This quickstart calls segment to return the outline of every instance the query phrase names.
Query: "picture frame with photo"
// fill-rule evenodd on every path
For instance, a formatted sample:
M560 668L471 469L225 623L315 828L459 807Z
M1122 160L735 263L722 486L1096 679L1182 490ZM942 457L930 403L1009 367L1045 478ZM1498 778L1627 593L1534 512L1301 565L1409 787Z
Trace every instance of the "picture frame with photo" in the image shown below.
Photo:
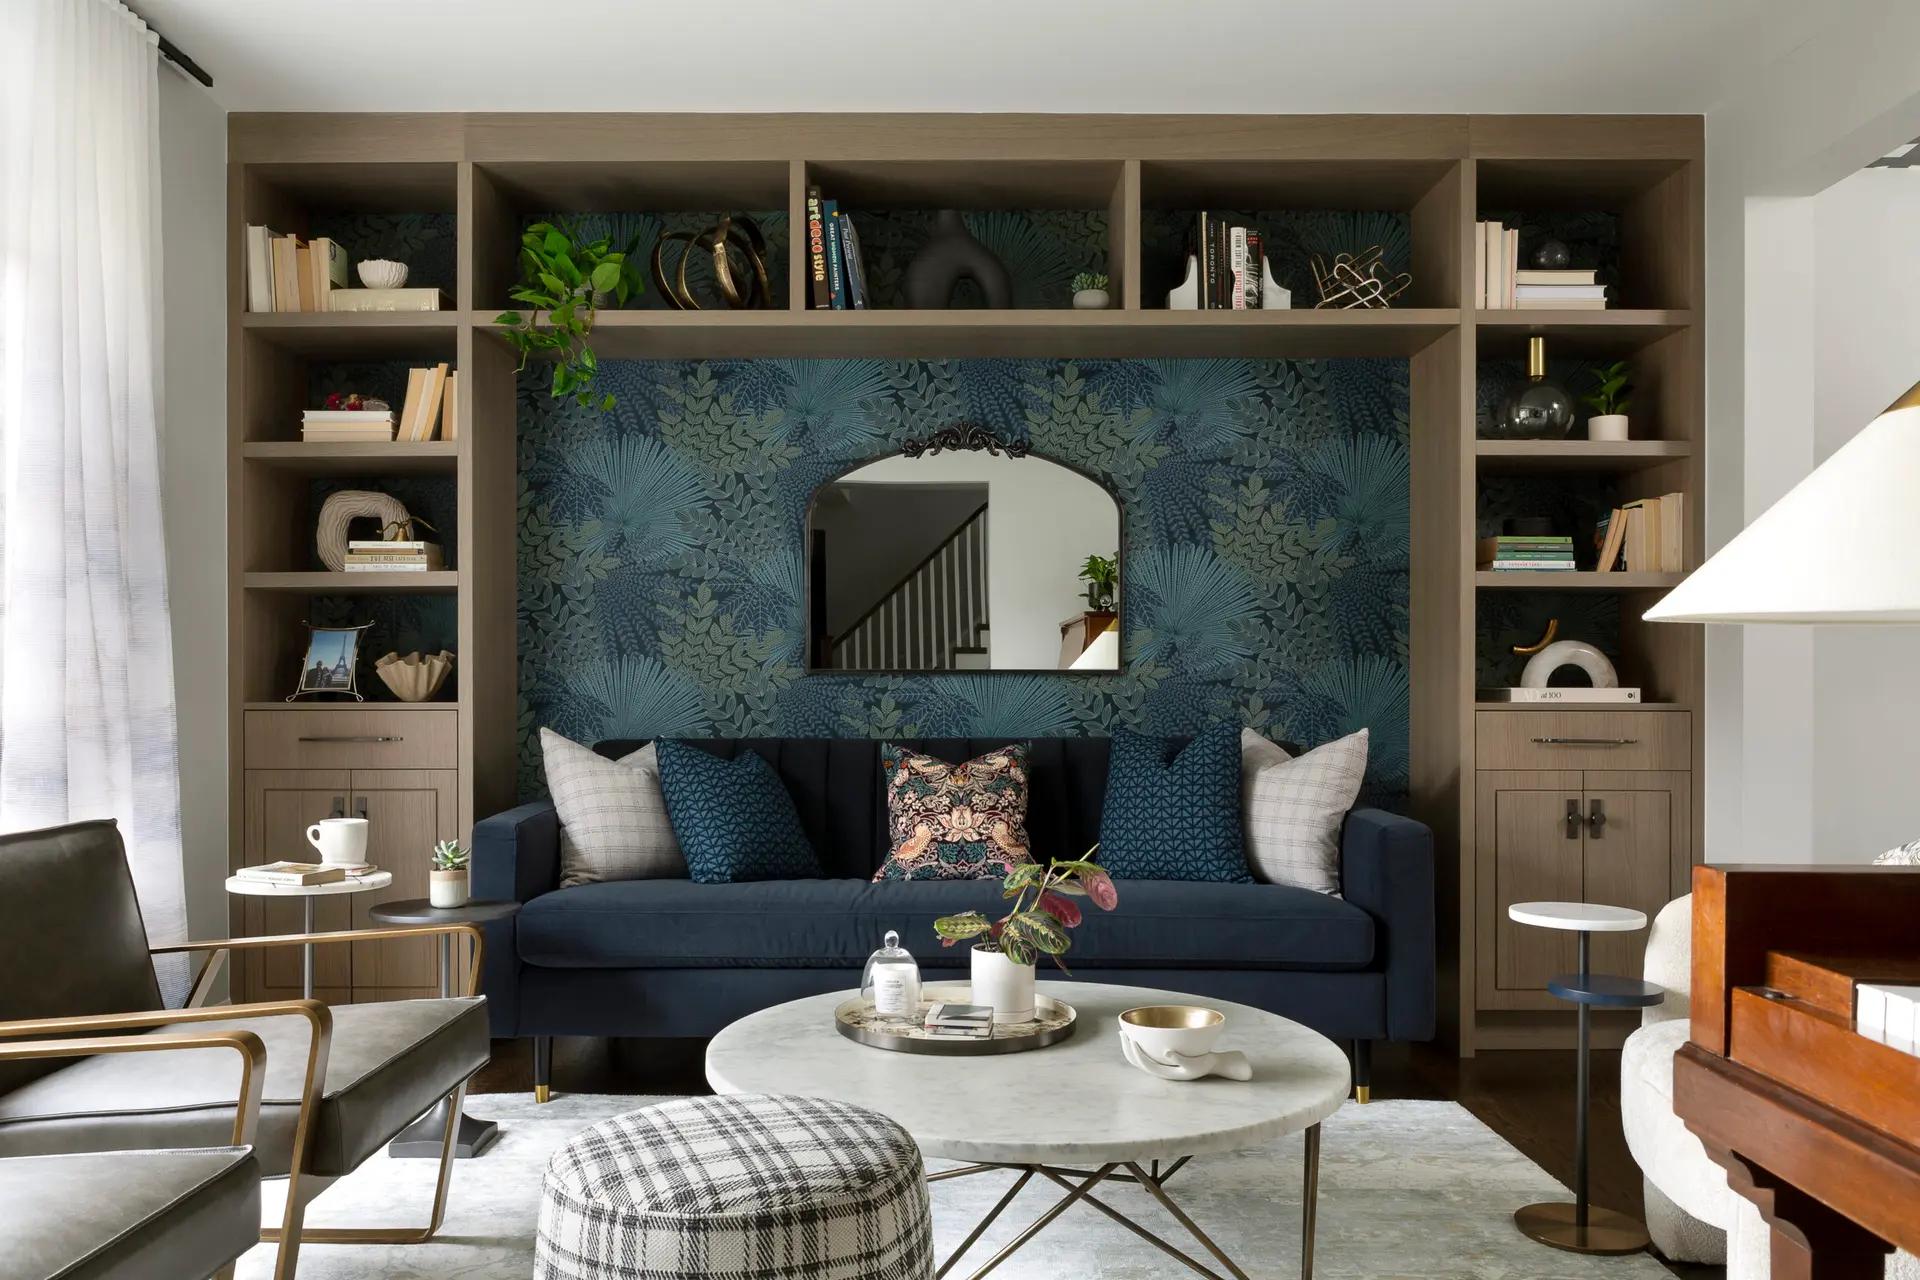
M343 695L362 702L367 700L357 689L358 653L363 636L373 623L350 627L317 625L307 622L309 635L296 689L285 700L290 702L302 697Z

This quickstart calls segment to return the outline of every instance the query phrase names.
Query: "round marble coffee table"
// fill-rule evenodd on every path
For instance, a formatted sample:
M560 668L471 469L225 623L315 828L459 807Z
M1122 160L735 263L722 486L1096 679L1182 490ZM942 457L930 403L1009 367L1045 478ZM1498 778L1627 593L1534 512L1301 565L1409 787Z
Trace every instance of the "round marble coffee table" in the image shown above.
M1067 1194L977 1270L976 1278L990 1272L1074 1204L1084 1202L1203 1275L1219 1274L1091 1193L1102 1181L1136 1182L1180 1223L1231 1276L1247 1275L1170 1197L1164 1184L1192 1157L1235 1150L1305 1131L1302 1277L1312 1276L1320 1122L1339 1108L1350 1090L1347 1056L1333 1042L1300 1024L1248 1006L1157 990L1086 983L1042 982L1040 989L1075 1006L1079 1018L1072 1038L1044 1049L1000 1056L947 1057L891 1052L859 1044L837 1033L832 1011L852 993L833 993L784 1003L734 1022L711 1041L706 1056L707 1080L718 1093L786 1093L843 1100L887 1114L907 1129L927 1156L970 1163L930 1175L929 1182L999 1170L1017 1171L1015 1183L938 1270L944 1277L1031 1179L1046 1178ZM1132 1067L1122 1056L1117 1016L1128 1008L1157 1004L1204 1004L1224 1012L1227 1026L1219 1047L1244 1051L1252 1064L1252 1080L1166 1081Z

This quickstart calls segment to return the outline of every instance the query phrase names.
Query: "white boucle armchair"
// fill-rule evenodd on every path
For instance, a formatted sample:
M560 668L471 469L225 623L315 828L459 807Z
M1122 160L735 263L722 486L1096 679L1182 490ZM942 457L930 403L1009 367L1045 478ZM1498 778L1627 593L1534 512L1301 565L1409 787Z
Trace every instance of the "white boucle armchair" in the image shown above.
M1643 977L1667 990L1666 1001L1643 1012L1643 1025L1626 1040L1621 1057L1621 1109L1627 1146L1644 1175L1646 1225L1656 1250L1675 1261L1727 1264L1727 1280L1770 1280L1770 1233L1754 1205L1728 1187L1725 1174L1672 1109L1672 1061L1690 1030L1691 895L1674 900L1658 913L1648 937ZM1920 1262L1907 1253L1894 1253L1886 1265L1886 1280L1920 1280Z

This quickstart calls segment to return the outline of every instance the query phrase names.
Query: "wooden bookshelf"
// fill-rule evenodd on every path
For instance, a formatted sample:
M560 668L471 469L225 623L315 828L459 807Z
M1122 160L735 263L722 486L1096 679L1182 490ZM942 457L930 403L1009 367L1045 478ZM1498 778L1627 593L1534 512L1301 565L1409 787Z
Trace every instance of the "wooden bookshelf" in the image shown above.
M798 225L809 181L856 209L1071 209L1104 221L1115 304L1111 311L809 311L800 252L768 265L784 279L784 307L760 312L602 311L594 339L600 358L957 358L974 356L1404 358L1409 368L1412 807L1437 835L1445 1032L1461 1047L1562 1044L1570 1022L1542 996L1486 990L1496 928L1485 919L1491 873L1476 840L1486 824L1475 782L1478 716L1590 714L1586 708L1531 709L1475 701L1479 609L1533 600L1619 598L1621 677L1654 700L1630 708L1636 716L1691 716L1675 803L1685 814L1681 857L1700 855L1701 632L1640 623L1639 614L1678 578L1663 574L1490 574L1474 568L1476 508L1486 484L1520 472L1529 484L1608 485L1622 498L1687 493L1687 565L1703 550L1703 131L1698 117L552 114L239 114L230 117L229 377L233 830L257 831L247 718L303 714L353 720L352 710L282 703L313 600L385 592L451 596L457 619L456 697L418 709L381 701L369 713L439 726L431 711L458 719L446 834L465 837L476 819L512 804L516 729L515 355L499 335L521 221L532 213L785 211ZM1174 312L1145 290L1145 218L1204 208L1384 211L1406 218L1414 285L1390 310L1320 311L1300 292L1290 312ZM255 221L292 233L330 212L424 212L451 219L456 241L451 310L428 313L246 314L243 227ZM1473 234L1477 219L1506 210L1601 213L1617 228L1620 305L1608 311L1490 311L1475 308ZM308 495L321 480L390 477L452 478L457 522L441 532L455 570L423 576L313 573ZM1630 362L1636 378L1635 441L1477 440L1474 411L1483 364L1521 358L1530 334L1547 335L1550 355ZM332 362L421 363L445 359L461 372L458 441L410 445L302 444L297 421L315 371Z

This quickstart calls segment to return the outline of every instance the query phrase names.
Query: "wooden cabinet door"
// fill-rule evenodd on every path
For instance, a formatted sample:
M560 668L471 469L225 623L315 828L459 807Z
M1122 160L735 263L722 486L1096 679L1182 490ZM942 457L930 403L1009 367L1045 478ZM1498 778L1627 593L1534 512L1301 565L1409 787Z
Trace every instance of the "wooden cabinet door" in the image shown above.
M1480 919L1493 938L1492 973L1483 972L1483 989L1489 985L1497 992L1541 991L1549 976L1573 968L1575 951L1571 934L1516 924L1507 917L1507 906L1518 901L1580 900L1583 892L1583 827L1568 821L1569 810L1579 813L1582 797L1577 785L1568 786L1579 774L1541 773L1482 774L1482 809L1479 816L1482 872L1491 879L1480 887L1484 908Z
M380 927L370 919L370 909L382 901L427 898L432 847L437 841L457 836L457 770L384 770L353 773L353 812L367 817L369 860L394 875L390 888L352 895L353 928ZM438 995L438 947L433 939L352 944L353 1000L368 1001L424 997Z
M1626 784L1602 788L1591 785L1599 779L1590 776L1585 798L1585 901L1639 909L1650 921L1671 898L1676 856L1683 865L1687 862L1684 801L1673 786L1663 785L1664 774L1653 772L1611 776L1608 780ZM1643 969L1646 930L1636 932L1595 934L1592 943L1592 965L1596 972L1639 978ZM1687 786L1684 774L1678 786Z
M305 836L308 826L324 818L344 815L350 794L348 774L340 770L249 770L246 775L245 829L243 866L279 860L304 861L318 858ZM296 999L302 996L302 953L298 946L247 953L243 984L249 999ZM242 930L246 935L295 934L305 930L302 898L243 897L241 901ZM315 949L315 997L329 1003L347 1001L352 984L351 966L347 946L321 947ZM353 910L346 895L313 898L315 932L349 928Z

